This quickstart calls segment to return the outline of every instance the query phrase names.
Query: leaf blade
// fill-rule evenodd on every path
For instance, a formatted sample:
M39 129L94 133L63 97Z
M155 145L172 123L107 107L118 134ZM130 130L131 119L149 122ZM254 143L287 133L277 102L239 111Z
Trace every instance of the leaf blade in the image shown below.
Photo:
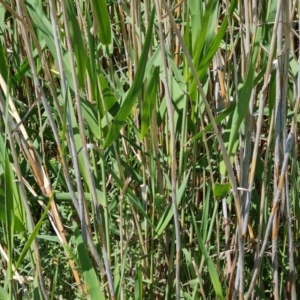
M123 103L114 120L104 143L104 148L106 148L115 140L118 135L119 130L120 130L128 116L142 87L144 75L147 63L148 52L151 45L152 31L153 24L154 22L155 10L153 10L152 13L145 41L143 50L140 59L139 66L138 64L136 75L134 79L131 87Z

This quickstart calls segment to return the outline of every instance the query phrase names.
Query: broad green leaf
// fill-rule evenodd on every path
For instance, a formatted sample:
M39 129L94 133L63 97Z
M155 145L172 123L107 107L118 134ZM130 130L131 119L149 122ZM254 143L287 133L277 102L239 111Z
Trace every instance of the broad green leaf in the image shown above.
M200 60L203 49L204 46L210 32L210 25L214 30L217 19L218 6L218 2L214 0L213 1L209 1L206 6L206 9L203 17L201 21L200 27L197 28L198 34L196 40L196 46L193 57L193 62L197 70L198 70L199 65L201 60Z
M5 177L4 178L0 192L0 219L5 220L5 224L7 227L6 234L7 234L6 238L7 240L8 246L12 246L13 242L13 238L14 230L21 232L25 230L23 219L24 215L22 201L19 192L18 186L11 165L8 154L7 147L8 146L2 136L0 136L0 158L1 178ZM8 101L6 101L6 106L5 110L8 111ZM7 127L7 119L4 119Z
M269 1L267 2L268 6L267 13L267 17L266 22L271 23L275 21L276 12L277 8L277 1Z
M2 300L6 299L5 300L10 298L9 294L8 294L4 288L0 286L0 299L4 299Z
M73 200L72 199L69 192L55 192L54 195L55 202L69 201ZM101 206L105 204L100 199L104 197L104 193L102 191L98 190L97 191L97 195L99 198ZM44 201L48 199L44 196L37 196L39 197L34 197L30 198L29 196L29 199L34 201L39 200L40 200ZM91 193L84 192L84 197L87 201L91 201L92 199ZM75 192L75 196L78 197L78 192Z
M190 53L194 53L196 48L198 35L199 35L199 28L201 28L201 24L203 16L203 3L197 0L189 0L188 3L190 14L190 18L187 18L190 23L190 27L186 27L189 29L185 31L189 33L190 38L192 42L190 49L192 52Z
M142 103L142 108L141 129L141 138L143 138L147 133L149 129L153 110L155 107L156 100L157 94L157 89L159 81L159 74L160 68L158 67L154 67L156 68L152 69L149 75L150 79L147 85L146 92L144 99Z
M98 111L102 119L101 122L101 127L102 129L106 127L111 120L116 116L120 108L120 106L117 100L115 95L109 86L106 80L101 73L98 77L99 78L100 86L102 92L103 100L99 99L97 100Z
M176 128L180 128L181 130L181 123L177 122L180 120L180 116L182 115L185 105L186 97L185 93L182 91L186 90L186 85L182 83L181 82L181 87L170 70L169 72L168 70L168 79L170 91L171 96L174 108L174 127ZM163 82L163 73L162 74L161 72L160 77Z
M83 242L83 240L78 228L77 224L73 221L73 227L76 239L77 249L78 256L83 277L89 293L89 299L94 300L104 300L105 298L101 288L99 285L99 282L87 251L86 247Z
M220 198L226 197L229 192L231 188L231 184L229 183L215 183L213 190L214 197L222 197Z
M119 111L112 124L107 136L104 144L104 148L108 147L118 136L119 131L123 125L125 121L129 115L137 97L141 90L143 85L144 75L147 63L148 53L151 46L152 34L152 29L154 21L155 11L153 9L149 24L144 46L142 52L136 74L131 87Z
M143 292L143 286L142 273L141 266L138 267L138 272L137 270L135 278L134 293L134 299L137 300L142 300Z
M96 18L97 18L99 29L99 33L98 31L100 41L103 45L107 45L111 44L111 27L110 18L108 12L107 4L106 0L92 0L92 2Z
M258 54L260 48L261 28L259 27L256 32L256 35L252 51L251 60L248 65L248 69L245 80L241 89L239 92L239 100L236 106L235 111L233 117L232 124L229 141L228 150L229 155L231 155L236 138L241 125L245 117L249 107L249 103L251 95L252 90L254 86L254 80L255 70Z
M202 240L200 239L198 242L200 246L202 254L204 255L205 260L208 270L210 277L216 293L218 299L222 300L223 298L222 288L217 271L212 261L209 256L205 246Z

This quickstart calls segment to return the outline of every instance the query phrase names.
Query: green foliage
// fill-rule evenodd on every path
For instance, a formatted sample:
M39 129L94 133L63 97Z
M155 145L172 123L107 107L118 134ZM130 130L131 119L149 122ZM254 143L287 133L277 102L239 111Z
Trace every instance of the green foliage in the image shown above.
M230 183L224 183L226 184L222 183L223 184L216 183L214 186L213 193L215 198L219 197L223 198L226 197L229 192L231 187Z
M150 21L143 49L143 51L139 60L139 64L137 68L136 75L134 79L131 87L121 107L112 124L105 141L104 147L108 147L116 138L120 129L130 113L133 106L137 97L141 90L143 84L143 80L147 62L147 58L149 50L151 43L152 33L152 29L155 13L154 9L152 12Z
M300 292L298 284L299 264L298 242L300 233L297 218L300 214L299 195L299 155L295 143L299 121L298 72L298 16L282 1L261 2L260 7L236 1L196 1L167 1L172 9L170 15L164 1L87 1L48 2L30 0L20 3L0 0L0 261L3 271L0 275L0 299L230 299L237 297L267 299L271 297L296 299ZM278 16L280 11L285 13L281 20Z

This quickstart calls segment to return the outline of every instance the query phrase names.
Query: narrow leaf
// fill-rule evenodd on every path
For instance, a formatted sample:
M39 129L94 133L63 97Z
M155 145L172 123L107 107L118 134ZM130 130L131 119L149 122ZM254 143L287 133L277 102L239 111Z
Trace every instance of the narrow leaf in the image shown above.
M50 199L44 212L39 221L35 227L33 231L29 237L20 255L16 264L16 268L18 268L24 259L27 253L30 248L33 241L37 236L41 226L45 218L46 217L51 204L52 199Z
M208 270L214 289L216 293L217 298L221 300L225 298L223 298L222 288L217 271L207 251L202 239L201 238L198 228L196 225L196 220L193 211L191 211L192 218L194 225L196 229L197 237L198 241L197 241L201 251L204 258L205 263L207 266Z
M235 102L228 107L228 108L218 115L215 119L215 121L217 125L221 123L224 119L233 113L236 106ZM212 130L213 130L213 128L212 123L209 123L206 127L192 138L189 142L193 142L198 139L202 137L204 133L206 133Z
M258 28L256 32L256 36L253 48L253 53L252 58L249 64L248 70L244 84L239 93L239 100L235 109L233 117L232 125L230 133L229 145L228 149L229 155L231 155L239 129L245 117L248 110L251 93L254 86L254 82L255 68L259 50L260 46L260 41L262 29Z
M107 136L104 144L104 148L108 147L117 137L119 131L123 125L125 121L129 115L137 97L143 85L144 75L147 63L148 52L150 48L151 44L152 36L152 29L154 21L155 11L153 9L152 13L143 49L138 65L136 74L131 87L125 99L123 104L113 122Z
M86 75L87 59L87 57L82 37L82 35L77 33L81 32L80 31L80 27L79 27L75 11L73 2L71 1L66 1L66 4L68 16L68 24L74 52L76 58L78 71L77 74L78 80L80 87L83 87Z
M163 214L158 223L158 224L155 229L156 234L155 237L159 237L168 225L173 216L174 213L172 208L172 204L170 204ZM180 187L177 192L177 198L176 196L177 201L177 205L180 203L188 182L190 172L190 170L184 179Z
M143 138L147 133L149 129L153 109L155 106L156 97L158 82L159 84L159 74L160 68L158 67L154 67L156 68L152 69L149 75L150 79L147 86L145 98L143 102L142 103L142 109L141 130L141 137Z
M78 255L82 272L90 297L91 300L104 300L105 298L101 289L99 285L97 276L92 264L90 258L88 254L81 235L78 228L77 224L73 221L74 234L75 232Z
M107 45L111 44L111 27L110 20L107 7L107 3L106 0L92 0L92 2L95 14L98 22L99 30L98 35L99 33L99 39L102 44Z
M24 232L26 229L23 224L21 220L15 215L14 216L14 230L16 230L18 232ZM4 204L0 202L0 220L3 220L1 221L6 222L5 212L5 208Z

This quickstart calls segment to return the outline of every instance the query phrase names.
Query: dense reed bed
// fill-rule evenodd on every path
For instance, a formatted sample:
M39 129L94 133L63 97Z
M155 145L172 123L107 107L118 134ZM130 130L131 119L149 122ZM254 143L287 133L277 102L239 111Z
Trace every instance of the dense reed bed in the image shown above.
M0 0L0 241L0 299L284 299L296 299L300 292L299 218L300 214L298 133L299 117L299 14L297 1L176 0L86 1Z

